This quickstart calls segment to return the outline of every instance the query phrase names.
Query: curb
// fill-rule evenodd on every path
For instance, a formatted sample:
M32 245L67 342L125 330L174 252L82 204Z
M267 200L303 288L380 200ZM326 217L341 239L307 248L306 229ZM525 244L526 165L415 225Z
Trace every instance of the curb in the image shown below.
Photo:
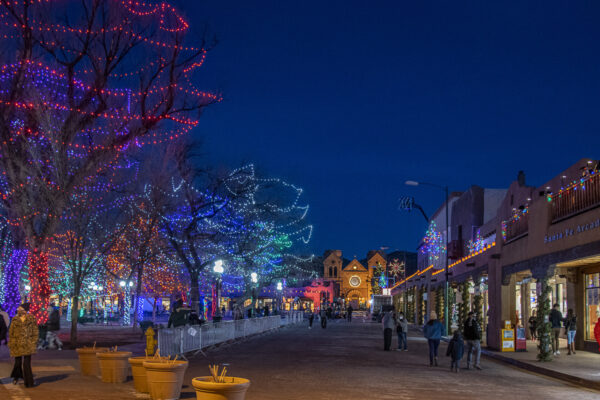
M577 386L595 390L600 390L600 382L598 382L572 375L547 368L528 362L519 361L509 357L504 356L496 352L484 349L480 352L487 357L492 359L497 360L528 371L551 377L555 379L561 380Z
M501 353L482 348L481 349L481 354L487 357L513 366L524 370L546 376L569 383L573 385L590 389L600 391L600 382L594 381L547 368L528 362L521 361L499 354ZM412 325L413 329L420 331L422 331L422 328L416 325ZM441 341L449 341L449 337L443 337Z

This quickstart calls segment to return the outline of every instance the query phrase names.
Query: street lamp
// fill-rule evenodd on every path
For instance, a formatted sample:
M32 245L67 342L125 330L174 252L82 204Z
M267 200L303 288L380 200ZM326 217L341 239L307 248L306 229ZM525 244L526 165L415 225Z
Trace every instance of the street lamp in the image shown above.
M216 274L217 277L216 282L216 310L214 318L213 316L213 321L216 320L216 322L220 321L222 317L221 315L220 308L221 286L221 277L224 272L223 260L216 260L214 264L213 270Z
M449 332L449 323L450 321L448 313L448 305L449 273L448 269L449 259L448 247L449 225L449 206L448 201L449 197L448 186L444 186L425 182L421 182L410 180L405 181L405 185L410 186L416 186L423 185L435 187L444 191L445 199L444 197L445 205L445 227L446 231L445 242L445 279L444 302L444 321L446 332Z
M280 280L278 283L277 281L276 287L278 294L278 310L280 313L282 306L282 298L283 284Z
M251 275L251 279L252 283L258 283L258 276L256 272L252 272Z
M130 316L131 306L130 288L134 285L133 281L129 281L121 280L118 285L125 290L124 306L123 325L128 326L131 322Z

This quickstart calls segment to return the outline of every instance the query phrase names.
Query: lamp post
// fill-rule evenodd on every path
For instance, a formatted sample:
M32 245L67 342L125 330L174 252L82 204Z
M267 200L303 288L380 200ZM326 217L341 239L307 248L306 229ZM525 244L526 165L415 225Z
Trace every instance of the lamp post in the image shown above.
M216 260L213 269L216 275L216 310L215 315L212 320L216 320L216 322L220 321L222 317L220 312L221 282L221 277L224 271L223 262L222 260Z
M278 306L277 308L279 313L281 313L281 307L282 297L283 285L281 281L279 281L276 286L278 293Z
M124 299L124 305L123 326L127 326L131 324L131 315L130 313L131 309L131 305L130 290L133 285L133 281L127 281L121 280L119 284L121 288L125 290Z
M448 302L449 278L448 263L449 259L448 248L449 224L449 206L448 202L449 196L448 186L444 186L430 183L408 180L404 183L409 186L416 186L423 185L435 187L444 191L445 199L445 227L446 231L445 242L445 279L444 302L444 323L446 332L449 332L449 327Z

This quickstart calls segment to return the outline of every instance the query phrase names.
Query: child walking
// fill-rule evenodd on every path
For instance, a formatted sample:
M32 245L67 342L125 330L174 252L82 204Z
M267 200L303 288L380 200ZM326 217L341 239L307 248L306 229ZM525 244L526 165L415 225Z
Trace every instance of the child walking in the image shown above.
M455 330L453 337L449 343L446 355L451 357L451 371L458 373L460 361L462 359L464 351L464 342L461 334L459 330Z

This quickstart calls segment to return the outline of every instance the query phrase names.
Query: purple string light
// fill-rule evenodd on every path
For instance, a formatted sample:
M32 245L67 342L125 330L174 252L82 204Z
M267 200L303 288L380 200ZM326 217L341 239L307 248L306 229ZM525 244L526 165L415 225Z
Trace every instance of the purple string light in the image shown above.
M3 307L11 318L16 314L16 310L21 302L21 296L19 290L19 283L21 270L27 260L28 250L24 249L14 250L13 251L10 258L5 268L5 289L4 287L5 297Z

